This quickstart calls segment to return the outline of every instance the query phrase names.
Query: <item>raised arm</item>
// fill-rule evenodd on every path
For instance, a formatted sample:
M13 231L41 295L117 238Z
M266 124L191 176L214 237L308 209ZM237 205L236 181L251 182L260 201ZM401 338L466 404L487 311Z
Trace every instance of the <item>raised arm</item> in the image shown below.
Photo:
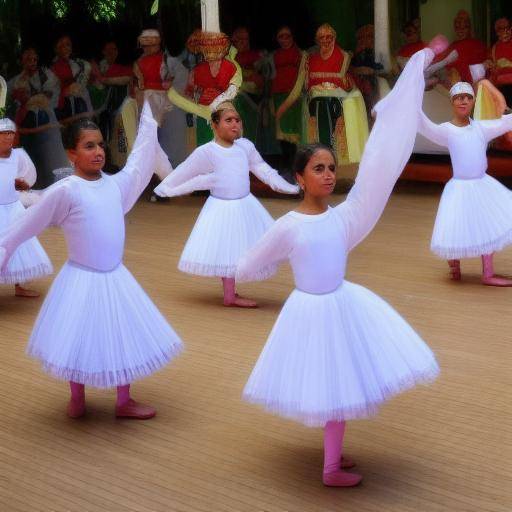
M288 258L293 248L293 224L294 220L286 216L277 220L259 241L239 260L235 278L238 282L263 280L273 274L277 268L277 266Z
M155 188L154 192L161 197L169 197L186 194L196 190L203 190L211 188L213 181L213 175L209 174L213 172L213 168L207 153L205 146L200 146L183 162L172 172ZM204 175L208 175L208 180ZM199 180L200 176L204 179Z
M482 130L487 143L498 137L512 130L512 114L502 115L499 119L477 121Z
M36 169L32 161L29 156L24 149L20 148L16 150L18 154L18 167L17 178L24 180L31 188L36 181L37 177Z
M141 115L137 136L133 148L123 169L112 177L119 187L121 191L124 213L128 212L133 206L148 184L152 176L155 172L162 178L166 176L170 171L171 167L167 158L160 147L157 137L157 124L153 117L148 103L145 102Z
M67 183L58 183L47 190L40 201L29 209L15 222L0 235L0 272L4 269L9 259L18 246L34 236L36 236L50 225L60 225L70 212L72 204L72 192Z
M396 182L403 170L412 152L420 115L425 82L423 72L434 57L433 51L427 48L413 55L407 64L391 92L375 106L376 120L364 151L355 183L345 202L335 208L340 213L347 227L349 249L351 249L366 237L376 224L381 215Z
M446 126L440 125L433 122L426 116L422 110L420 110L420 115L418 128L418 132L425 137L431 141L441 146L447 146L447 131Z
M240 139L238 143L242 144L248 156L249 162L249 170L262 181L271 187L273 191L289 194L298 194L299 190L298 185L291 184L279 175L278 172L265 162L252 142L247 139Z

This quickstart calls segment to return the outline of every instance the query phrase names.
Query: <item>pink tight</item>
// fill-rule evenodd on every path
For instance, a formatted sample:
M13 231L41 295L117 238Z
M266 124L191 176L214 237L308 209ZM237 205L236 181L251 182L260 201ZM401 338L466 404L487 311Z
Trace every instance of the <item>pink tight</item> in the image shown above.
M81 403L85 402L85 385L71 381L70 380L71 400L76 403ZM117 386L117 395L116 406L122 406L126 404L130 399L130 385Z

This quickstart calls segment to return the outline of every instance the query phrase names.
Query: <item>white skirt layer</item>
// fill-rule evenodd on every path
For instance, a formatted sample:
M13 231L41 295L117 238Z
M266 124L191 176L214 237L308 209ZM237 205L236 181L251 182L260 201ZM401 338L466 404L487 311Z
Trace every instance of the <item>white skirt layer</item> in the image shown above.
M210 196L203 207L183 251L178 267L181 271L193 274L207 276L234 277L239 259L257 242L274 222L272 218L254 195L250 194L243 198L230 200L220 199ZM268 270L262 278L268 277L276 271L272 268Z
M182 342L125 266L121 264L111 272L100 272L80 267L68 262L63 267L56 278L41 309L31 336L27 350L28 354L40 360L46 372L57 378L102 388L124 385L151 374L165 365L182 350Z
M323 426L329 419L338 421L367 417L377 412L379 405L392 396L421 383L432 381L439 371L434 354L402 317L383 300L365 288L346 281L333 293L316 295L294 290L286 302L246 385L243 394L246 400L261 405L270 412L296 420L308 426Z
M451 179L447 184L442 195L435 223L431 244L431 250L439 256L445 259L453 259L475 257L497 251L512 243L512 193L492 177L486 175L482 178L469 180Z
M54 273L53 272L53 267L46 253L36 237L28 240L19 246L13 254L8 263L5 270L0 275L0 283L5 284L12 284L21 283ZM0 205L0 234L21 216L25 213L25 209L20 201L16 201L15 203Z

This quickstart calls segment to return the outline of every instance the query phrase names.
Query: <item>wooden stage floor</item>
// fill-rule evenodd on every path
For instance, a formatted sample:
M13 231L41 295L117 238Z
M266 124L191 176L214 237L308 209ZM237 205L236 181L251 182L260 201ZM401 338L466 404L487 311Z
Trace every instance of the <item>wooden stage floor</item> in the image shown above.
M360 487L351 489L324 488L321 483L322 433L267 414L240 400L240 393L284 300L294 287L288 267L268 282L242 285L242 293L257 299L262 307L256 310L227 309L220 306L220 284L215 279L195 278L178 272L175 265L204 199L200 197L180 198L167 203L140 202L127 218L127 241L125 262L186 343L186 351L166 369L133 386L135 397L158 407L158 417L146 422L116 420L113 416L114 395L113 391L89 391L87 417L77 421L65 416L68 386L47 376L23 352L42 299L12 298L10 287L0 287L0 407L3 412L0 427L0 510L7 512L392 512L508 512L512 511L512 289L489 288L479 285L479 260L463 262L464 281L456 285L447 279L447 265L429 254L429 242L440 191L440 186L402 184L394 195L374 233L350 256L347 279L365 285L389 301L421 334L436 353L443 373L433 386L414 390L387 403L375 419L349 422L346 438L347 454L356 460L365 478ZM58 269L66 258L62 232L52 228L40 238ZM294 207L295 199L265 199L264 203L276 218ZM512 273L512 249L497 256L497 269ZM52 279L33 284L45 294Z

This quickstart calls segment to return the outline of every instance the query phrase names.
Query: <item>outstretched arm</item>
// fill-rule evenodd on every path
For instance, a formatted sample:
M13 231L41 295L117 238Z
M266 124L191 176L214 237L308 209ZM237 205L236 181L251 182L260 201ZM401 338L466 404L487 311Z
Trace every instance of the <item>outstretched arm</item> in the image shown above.
M200 146L183 162L172 172L155 188L154 192L161 197L169 197L186 194L198 190L205 190L213 187L213 169L204 146Z
M278 172L265 162L252 142L247 139L240 139L240 141L247 153L249 161L249 168L251 172L275 191L287 194L298 194L299 190L298 185L291 184L279 175Z
M277 221L271 227L252 249L251 249L239 260L235 278L238 282L263 280L275 271L277 266L288 258L291 253L293 246L293 220L286 217L282 217Z
M396 182L403 170L412 152L420 116L424 87L424 78L423 71L434 58L434 52L428 48L417 53L411 57L391 92L380 102L375 107L377 118L365 148L355 183L345 202L335 208L340 213L347 227L349 249L351 249L366 237L376 224L382 213Z
M59 183L49 188L44 194L41 200L36 204L30 208L0 236L0 271L4 269L9 259L19 245L34 236L36 236L50 225L60 225L70 212L72 204L71 191L67 184L63 184Z
M431 141L441 146L447 147L447 130L445 126L437 124L433 122L426 116L421 109L418 127L418 132L425 137Z
M123 207L123 211L126 213L131 209L148 184L152 176L155 172L162 178L168 175L171 169L170 164L165 154L158 143L157 134L157 124L153 117L148 103L146 101L141 114L137 136L133 148L123 169L112 177L119 187L121 191Z

